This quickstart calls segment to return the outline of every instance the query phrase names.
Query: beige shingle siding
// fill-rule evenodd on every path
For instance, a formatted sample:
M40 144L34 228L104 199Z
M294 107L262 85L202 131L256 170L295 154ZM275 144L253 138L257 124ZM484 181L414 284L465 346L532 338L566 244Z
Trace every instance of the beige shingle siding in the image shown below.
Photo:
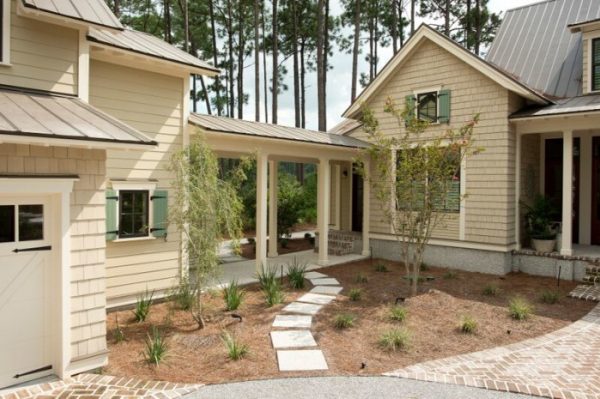
M105 271L104 266L105 256L104 225L105 151L59 147L49 147L9 144L0 144L0 173L38 173L75 174L79 176L79 180L75 182L70 200L71 234L71 354L72 358L95 354L106 349L105 330Z
M78 44L78 31L18 16L16 12L16 1L12 0L11 4L10 51L10 60L11 66L0 66L0 80L2 84L70 94L77 94Z
M485 147L485 152L466 161L467 185L465 239L472 242L503 245L511 244L514 237L514 223L511 214L514 209L514 138L508 124L509 106L509 92L430 41L426 39L372 98L367 105L374 110L382 131L394 135L400 128L395 118L382 111L386 100L390 95L400 108L404 107L405 97L417 90L440 87L451 90L451 127L458 128L479 112L481 119L476 129L476 146ZM438 228L434 236L438 238L459 239L459 214L450 214L446 220L446 226ZM379 221L382 217L380 207L372 195L371 218L371 232L389 233L389 226ZM447 124L431 126L426 134L439 135L449 128ZM353 136L360 138L365 133L357 132Z
M90 70L90 103L137 129L159 143L157 150L141 152L133 152L108 150L107 175L108 179L157 180L157 189L170 189L172 174L167 170L170 157L173 152L182 148L182 119L183 79L134 69L98 61L92 60ZM169 227L167 240L159 239L125 242L108 242L106 263L107 273L107 298L109 306L126 301L134 300L136 295L146 289L159 291L170 288L175 285L180 274L180 244L179 235L175 228ZM173 199L172 191L169 198Z

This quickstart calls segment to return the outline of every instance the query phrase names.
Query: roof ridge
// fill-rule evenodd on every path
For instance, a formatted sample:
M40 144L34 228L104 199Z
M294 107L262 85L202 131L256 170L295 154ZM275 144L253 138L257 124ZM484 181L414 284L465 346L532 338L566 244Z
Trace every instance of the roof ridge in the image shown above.
M323 134L323 133L328 134L332 134L332 133L311 129L299 127L282 125L268 122L263 122L251 120L241 119L229 116L219 115L215 115L201 114L196 112L192 112L192 114L197 116L204 117L209 117L217 119L221 118L232 119L230 120L260 125L267 125L282 128L298 129Z

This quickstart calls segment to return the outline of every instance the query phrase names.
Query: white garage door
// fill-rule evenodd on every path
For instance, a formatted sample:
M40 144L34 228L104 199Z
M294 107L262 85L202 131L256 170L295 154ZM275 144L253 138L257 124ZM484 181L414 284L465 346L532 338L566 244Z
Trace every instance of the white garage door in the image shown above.
M51 365L52 361L51 345L52 335L51 317L52 305L51 284L53 280L51 237L51 214L50 203L46 197L0 197L0 388L16 384L52 373Z

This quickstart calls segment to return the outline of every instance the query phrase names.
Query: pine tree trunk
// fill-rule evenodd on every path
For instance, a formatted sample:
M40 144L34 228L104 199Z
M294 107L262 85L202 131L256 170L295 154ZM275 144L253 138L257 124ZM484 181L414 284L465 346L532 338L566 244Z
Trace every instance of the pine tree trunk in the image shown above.
M255 99L255 121L260 122L260 59L259 36L259 0L254 0L254 34L254 66L255 72L254 76L255 84L255 91L254 95Z
M316 45L317 57L317 81L318 103L318 129L321 131L325 131L325 124L324 103L325 99L324 82L324 11L324 0L318 0L317 9L317 41Z
M450 0L446 0L445 5L444 11L445 17L444 15L445 29L445 35L450 38L450 8L451 10Z
M119 0L113 0L113 5L112 9L117 18L120 18L121 16L121 9L120 4L121 6L121 1Z
M415 31L415 22L416 4L417 0L411 0L411 36Z
M264 4L261 10L261 18L262 36L263 50L263 77L264 99L265 122L269 122L268 103L268 85L267 80L268 82L267 71L267 50L265 46L265 25Z
M228 49L229 57L228 67L229 67L229 109L228 116L234 118L235 104L234 81L234 54L233 37L234 33L233 31L232 8L231 1L227 0L227 11L228 15L227 22Z
M358 68L358 57L360 41L360 14L361 0L354 0L356 1L354 13L354 36L353 40L352 63L352 75L351 96L351 100L353 103L356 98L357 92Z
M371 82L374 78L375 73L374 72L374 36L373 23L373 19L371 16L369 19L369 82Z
M163 0L164 23L164 40L169 43L172 43L171 27L171 17L170 0Z
M214 12L214 0L209 0L209 15L211 27L212 50L213 52L213 62L215 67L218 67L218 60L217 39L216 26ZM217 113L220 117L222 114L222 107L220 95L220 79L218 75L215 79L215 86L217 109Z
M244 90L243 86L244 82L243 76L244 68L244 62L245 38L244 31L245 27L244 14L244 5L241 0L238 4L238 62L237 85L237 115L238 119L243 119L244 94Z
M399 33L400 47L401 49L404 45L404 37L403 16L403 0L398 0L398 9L399 29Z
M303 39L300 46L300 75L301 97L301 127L306 129L306 96L305 75L306 71L305 64L305 40Z
M376 77L378 72L378 56L379 36L379 19L378 17L379 13L377 12L375 13L374 24L374 77ZM379 7L379 2L376 2L375 6L377 11Z
M330 0L325 0L325 9L324 28L323 33L324 37L323 56L323 97L322 110L323 120L322 127L319 129L322 131L327 131L327 80L329 68L328 61L329 57L330 45L330 27L329 23L330 9Z
M475 24L476 22L475 37L475 54L480 55L481 35L482 26L481 25L481 0L476 0L476 19Z
M471 49L471 45L470 41L472 28L471 11L471 0L466 0L466 7L465 28L465 47L470 50Z
M292 12L293 26L293 70L294 92L294 100L295 122L296 127L301 127L300 102L299 62L298 47L298 19L296 3L295 1L291 1Z
M398 51L398 17L397 13L398 3L399 0L391 0L390 10L392 14L392 21L391 32L392 40L393 54L396 54Z
M204 94L205 99L205 103L208 115L212 115L210 104L210 100L208 94L203 75L199 75L202 91Z
M273 0L273 7L272 11L273 15L272 20L273 18L272 26L273 24L273 48L272 61L273 65L272 92L272 123L277 125L278 121L278 99L279 83L278 46L278 0Z

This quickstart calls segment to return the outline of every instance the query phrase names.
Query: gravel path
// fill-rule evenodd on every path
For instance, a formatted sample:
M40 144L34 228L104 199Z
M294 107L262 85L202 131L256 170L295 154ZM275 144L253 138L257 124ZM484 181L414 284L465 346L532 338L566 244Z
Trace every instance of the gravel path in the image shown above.
M205 386L198 391L185 397L187 399L228 399L232 398L259 399L281 398L292 399L326 399L341 398L345 399L364 398L427 399L525 399L533 397L523 395L513 394L454 385L449 385L396 378L382 377L318 377L316 378L296 378L265 380Z

